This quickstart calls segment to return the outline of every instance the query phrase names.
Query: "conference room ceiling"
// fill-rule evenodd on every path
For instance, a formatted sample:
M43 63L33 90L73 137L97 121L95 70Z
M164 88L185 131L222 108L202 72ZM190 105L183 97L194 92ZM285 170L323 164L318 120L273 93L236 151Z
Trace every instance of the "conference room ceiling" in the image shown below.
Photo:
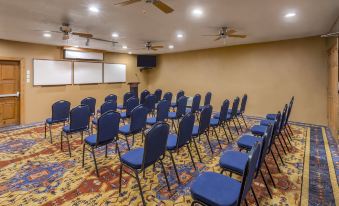
M134 50L143 47L146 41L153 41L155 45L161 45L165 47L156 51L150 51L150 53L167 53L244 44L290 39L311 36L316 36L328 32L339 14L339 0L310 0L304 1L286 0L282 1L264 0L162 0L173 8L174 12L165 14L152 5L141 2L122 7L113 5L124 0L0 0L0 39L64 46L65 45L92 48L125 53L131 52L137 54L148 53L148 50ZM116 33L120 36L113 39L120 42L114 46L112 44L91 40L86 47L86 39L73 36L67 41L62 41L62 34L52 33L50 37L44 36L44 31L59 30L60 25L65 22L69 23L74 31L92 33L94 37L112 40L112 34ZM201 36L207 34L217 34L221 26L228 26L236 29L239 34L246 34L248 38L228 38L224 41L214 41L215 37ZM195 14L192 10L198 10ZM179 33L182 37L178 38ZM169 48L171 44L173 48Z

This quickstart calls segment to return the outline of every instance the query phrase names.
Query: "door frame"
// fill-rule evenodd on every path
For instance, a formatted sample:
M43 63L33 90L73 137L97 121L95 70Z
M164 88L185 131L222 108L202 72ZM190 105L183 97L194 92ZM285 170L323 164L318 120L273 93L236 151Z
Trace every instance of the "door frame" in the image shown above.
M20 76L20 97L19 95L20 101L19 111L20 115L19 122L20 125L25 123L25 112L24 107L25 89L26 76L25 63L25 59L20 57L6 57L0 56L0 61L12 61L19 62Z

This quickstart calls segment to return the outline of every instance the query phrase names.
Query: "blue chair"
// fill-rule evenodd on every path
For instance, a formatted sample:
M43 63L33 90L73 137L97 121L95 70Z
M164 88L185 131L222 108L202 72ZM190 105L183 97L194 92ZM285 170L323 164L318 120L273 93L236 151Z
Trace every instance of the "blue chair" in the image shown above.
M140 104L144 104L144 103L146 99L146 97L151 93L147 90L145 90L141 92L140 97Z
M240 175L240 176L244 174L245 166L246 168L246 163L248 160L248 154L246 153L241 152L237 151L225 151L227 152L223 153L221 157L220 156L219 164L222 169L221 174L225 171L231 172L230 173L230 177L231 177L233 173ZM248 146L252 149L255 147L253 146L259 142L262 145L260 149L260 153L258 161L256 168L256 176L260 173L268 193L272 200L272 196L264 176L261 170L261 166L264 161L267 169L271 179L274 187L275 187L274 181L269 170L265 161L265 157L268 151L270 142L268 142L272 139L273 131L273 125L269 125L265 134L262 138L253 137L252 141L250 141Z
M113 143L115 143L116 150L120 158L120 153L117 141L119 129L120 118L120 114L114 111L107 111L100 116L97 122L97 134L93 134L85 138L85 140L83 144L82 163L82 167L84 167L84 161L85 149L89 150L92 153L94 161L97 176L99 177L99 175L95 154L95 149L100 147L105 146L105 157L107 157L108 144ZM90 149L86 149L86 145L90 147Z
M183 90L179 90L176 96L176 102L172 102L171 105L171 106L173 109L177 107L178 101L180 98L181 97L185 95L184 91Z
M147 118L146 123L148 125L153 125L158 122L162 121L166 121L164 120L168 119L168 115L170 107L170 102L166 100L161 100L157 105L157 110L156 117L151 117Z
M119 184L119 193L121 193L122 179L122 173L125 166L130 170L128 171L124 171L133 177L136 178L138 185L143 204L143 205L147 205L144 198L142 189L139 178L139 173L143 172L147 168L152 165L158 162L160 163L163 171L168 189L170 192L170 187L168 181L167 176L164 165L162 160L164 159L165 155L166 148L166 144L169 132L169 125L166 123L160 122L155 124L152 128L147 131L145 135L145 139L144 148L137 148L128 152L121 156L121 160ZM133 175L128 172L133 170Z
M122 105L118 105L117 107L119 110L123 110L126 109L126 104L129 98L130 99L131 97L135 97L135 96L132 92L128 92L124 94L123 99L123 103Z
M110 101L105 101L101 106L97 113L97 117L95 118L93 118L91 127L91 131L93 134L93 127L97 125L99 114L101 115L109 111L116 111L117 109L117 102L115 101L116 102Z
M174 112L169 112L168 117L172 122L172 129L174 126L174 128L177 133L177 129L175 124L175 120L177 120L179 124L179 119L183 117L185 114L187 103L187 97L183 96L179 98L177 102L177 110Z
M162 98L162 90L160 89L156 89L154 93L154 94L156 97L156 102L159 102Z
M219 119L213 118L210 119L210 126L212 129L213 132L214 130L215 135L217 138L218 140L218 135L216 131L216 127L223 128L223 130L228 142L230 142L227 134L225 126L227 123L226 121L227 113L229 106L229 100L226 99L223 103L221 107L220 114L220 115ZM233 137L232 138L233 140Z
M125 136L126 142L127 142L128 150L130 150L130 148L128 140L128 136L132 135L133 139L132 146L134 143L134 135L141 132L144 133L144 130L146 126L147 112L147 108L141 105L139 105L131 111L130 119L130 123L120 127L119 129L119 133Z
M47 118L45 122L45 139L46 137L47 129L47 125L49 128L50 138L50 142L53 143L52 138L52 133L51 129L52 125L62 123L65 125L65 122L67 122L69 117L70 109L70 102L63 100L62 100L55 102L52 106L52 116L51 118Z
M291 111L293 107L294 100L294 96L293 95L290 101L287 114L287 118L285 124L285 125L287 129L288 132L289 130L292 136L295 134L293 134L293 130L291 128L289 123L287 122L289 122L289 118L291 113Z
M163 99L168 101L171 102L172 102L172 96L173 96L171 92L168 92L164 94Z
M203 108L203 107L211 104L211 99L212 93L211 92L207 92L204 99L204 105L203 106L199 106L199 110L200 112Z
M120 114L124 124L125 124L125 119L131 118L130 117L131 111L139 105L139 100L135 97L130 97L132 98L128 99L125 105L126 110L124 111L126 112L121 112Z
M96 106L96 99L92 97L88 97L86 98L81 101L81 105L87 105L89 107L91 116L93 116L94 118Z
M185 146L185 144L187 148L194 168L196 171L196 167L195 165L190 147L190 143L192 138L192 132L194 124L195 118L194 114L190 113L187 113L181 120L178 127L178 134L172 134L174 133L169 134L167 142L167 150L170 154L170 155L179 184L181 184L180 180L176 166L173 155L173 153L178 152L179 154L179 149Z
M192 104L191 108L186 108L186 114L188 113L192 113L196 115L197 115L199 111L199 107L201 98L201 95L200 94L196 94L193 98Z
M212 113L212 106L210 105L206 105L201 112L200 116L199 125L194 125L192 133L193 141L197 151L200 162L202 162L200 154L198 148L196 144L195 138L199 137L199 141L202 134L205 134L206 137L211 151L213 155L213 151L209 138L209 133L210 121ZM217 138L220 147L221 149L221 145L219 139Z
M117 102L117 96L115 94L111 94L105 97L105 102L108 101Z
M71 149L69 140L68 136L77 133L81 133L81 141L83 141L83 132L85 131L89 131L89 124L91 113L89 107L86 105L79 105L71 110L70 112L69 125L67 125L62 128L61 135L61 151L63 151L63 136L65 135L67 140L69 152L69 156L71 157Z
M256 169L256 165L259 157L260 151L260 143L255 146L253 150L249 153L244 172L241 182L230 177L220 174L212 172L205 172L200 175L196 178L192 184L190 189L193 200L194 200L191 205L201 204L200 205L236 206L234 205L240 206L242 201L245 201L246 205L248 205L246 198L247 193L251 190L254 197L257 205L259 206L259 204L253 189L252 184L255 175Z
M240 125L240 123L238 117L239 116L243 119L246 129L247 127L248 129L247 124L243 115L246 109L247 101L247 94L243 94L245 95L243 96L241 102L240 109L237 113L237 118Z
M157 102L157 98L154 94L150 94L146 96L144 102L141 104L144 106L148 109L148 113L152 113L150 114L154 115L155 106Z

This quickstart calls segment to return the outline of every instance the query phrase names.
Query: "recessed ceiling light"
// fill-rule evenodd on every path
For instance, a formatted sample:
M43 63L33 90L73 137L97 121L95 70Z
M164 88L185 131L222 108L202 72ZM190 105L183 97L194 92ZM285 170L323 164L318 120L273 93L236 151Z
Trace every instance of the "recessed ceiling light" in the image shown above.
M43 36L47 38L50 38L52 35L49 33L44 33Z
M169 45L168 47L169 49L173 49L174 47L174 45Z
M112 37L116 38L119 37L119 34L114 32L112 35Z
M98 13L99 12L99 8L94 6L90 6L89 8L89 12L90 11L94 13Z
M183 34L177 34L177 38L183 38Z
M122 46L123 49L127 49L128 47L125 45Z
M131 50L129 53L128 51L128 54L132 54Z
M285 18L290 18L296 16L296 13L292 12L285 14Z
M76 48L79 48L79 46L77 45L73 46Z
M201 17L203 14L203 10L199 8L196 8L191 11L193 12L191 12L194 17Z

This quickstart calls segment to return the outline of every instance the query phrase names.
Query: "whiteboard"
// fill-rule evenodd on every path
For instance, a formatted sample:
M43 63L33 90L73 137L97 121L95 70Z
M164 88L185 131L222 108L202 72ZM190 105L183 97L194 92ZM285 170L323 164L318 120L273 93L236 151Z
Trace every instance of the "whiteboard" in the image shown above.
M34 59L33 62L33 85L41 86L46 85L61 85L72 84L72 62L70 61L64 61L46 60L42 60Z
M105 63L104 66L104 83L113 83L126 82L126 65L124 64L111 64Z
M102 83L103 81L103 72L102 68L103 64L102 63L86 62L74 62L74 84L87 84Z

